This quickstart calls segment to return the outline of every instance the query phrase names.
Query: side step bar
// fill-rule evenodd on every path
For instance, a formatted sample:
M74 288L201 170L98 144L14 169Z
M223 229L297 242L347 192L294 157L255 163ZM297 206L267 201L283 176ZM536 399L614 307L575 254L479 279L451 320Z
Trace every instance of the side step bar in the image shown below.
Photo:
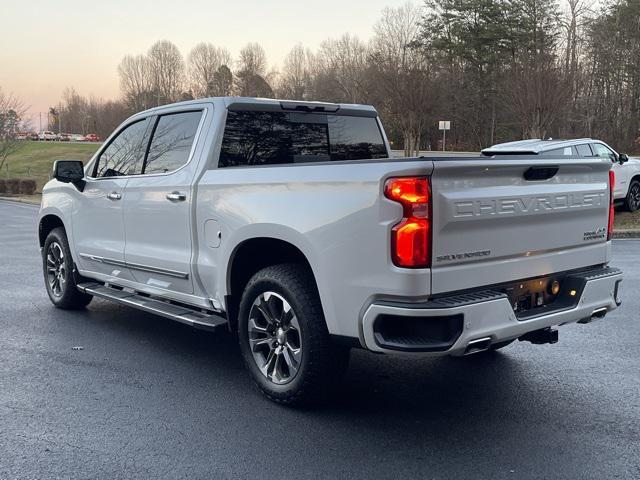
M132 291L118 288L95 282L78 283L78 291L109 300L114 302L168 318L200 329L211 330L215 329L228 323L226 318L221 315L211 311L202 310L172 303L151 297Z

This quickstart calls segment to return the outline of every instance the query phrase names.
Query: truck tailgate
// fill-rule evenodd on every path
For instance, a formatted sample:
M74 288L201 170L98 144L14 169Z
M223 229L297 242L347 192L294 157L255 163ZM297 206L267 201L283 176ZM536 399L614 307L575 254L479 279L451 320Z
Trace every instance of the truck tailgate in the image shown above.
M495 284L605 263L610 255L610 244L606 242L609 210L609 159L600 159L506 158L445 159L434 160L434 170L432 175L433 215L432 294L461 290Z

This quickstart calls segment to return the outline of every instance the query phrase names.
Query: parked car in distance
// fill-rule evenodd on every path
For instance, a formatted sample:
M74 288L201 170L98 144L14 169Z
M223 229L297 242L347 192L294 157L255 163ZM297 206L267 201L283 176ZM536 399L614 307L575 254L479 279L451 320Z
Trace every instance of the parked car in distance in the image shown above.
M16 134L16 139L19 140L27 140L29 135L28 133L24 132L20 132Z
M481 151L482 155L487 156L510 155L534 155L559 158L575 156L586 158L597 157L610 159L615 176L614 199L617 204L623 205L625 209L632 212L640 209L640 160L629 156L623 153L618 153L606 143L599 140L587 138L568 140L550 140L532 139L498 144Z
M27 140L38 141L39 139L39 134L35 132L29 132L27 138L29 139Z
M81 142L85 141L85 136L81 134L72 134L71 136L71 140L75 142Z
M100 140L99 136L97 134L93 134L87 134L84 138L85 141L94 142L99 142Z
M136 114L119 126L85 166L79 161L56 161L52 178L44 187L37 226L46 292L56 308L81 309L95 296L203 329L227 328L234 334L250 376L268 398L286 404L309 402L338 386L352 347L379 353L433 356L460 356L500 349L519 339L541 345L557 342L557 325L601 319L620 304L621 270L609 266L614 216L610 159L591 157L561 161L561 156L529 157L506 155L501 157L389 158L389 145L376 111L372 106L232 97L202 99L163 106Z
M50 131L41 131L38 135L38 139L42 141L57 141L57 136L54 132Z
M69 142L71 139L71 134L67 133L59 133L58 136L58 141L65 142Z

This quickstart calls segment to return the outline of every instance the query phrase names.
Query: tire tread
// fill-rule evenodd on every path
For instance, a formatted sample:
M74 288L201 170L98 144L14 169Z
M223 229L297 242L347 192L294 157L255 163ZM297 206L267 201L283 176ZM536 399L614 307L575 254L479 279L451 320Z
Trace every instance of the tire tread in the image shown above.
M303 307L295 312L299 318L303 315L307 318L304 325L306 340L303 354L308 358L301 383L291 392L282 392L265 386L265 382L257 380L253 374L254 382L267 398L277 403L285 405L301 405L311 403L325 396L346 368L348 361L348 350L335 346L330 338L316 286L311 273L301 264L279 264L264 268L255 274L248 282L241 302L240 321L245 322L242 316L246 310L249 299L245 298L247 292L251 292L256 285L272 283L284 287L287 291L288 301L292 301ZM243 353L245 363L254 361ZM243 343L243 335L239 335L239 341ZM252 365L246 366L253 372Z
M67 238L66 233L63 227L57 227L50 231L45 240L42 256L43 266L43 274L46 288L50 298L55 307L68 310L76 310L85 308L91 301L93 297L78 290L76 281L77 277L75 265L73 261ZM53 240L57 240L64 252L65 258L71 259L71 268L67 280L64 294L58 299L52 296L49 292L49 288L47 284L46 265L46 253L49 245Z

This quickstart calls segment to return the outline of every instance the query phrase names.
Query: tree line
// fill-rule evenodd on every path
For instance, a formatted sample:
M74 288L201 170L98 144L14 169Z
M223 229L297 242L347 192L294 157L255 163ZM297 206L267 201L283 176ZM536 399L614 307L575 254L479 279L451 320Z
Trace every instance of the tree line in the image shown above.
M368 42L347 33L336 39L326 39L315 52L299 43L293 47L278 70L269 66L265 50L257 43L246 44L235 60L226 48L208 43L197 44L185 58L176 46L166 39L156 43L144 54L126 55L118 65L121 99L109 101L84 98L69 88L58 107L63 128L68 131L95 132L104 137L130 113L175 101L212 96L236 95L373 104L378 109L394 147L404 149L406 154L441 148L437 120L451 120L452 128L447 139L450 149L474 151L495 143L525 138L568 138L588 136L603 139L622 151L640 151L640 2L636 0L605 0L596 6L591 0L428 0L424 3L384 9Z

